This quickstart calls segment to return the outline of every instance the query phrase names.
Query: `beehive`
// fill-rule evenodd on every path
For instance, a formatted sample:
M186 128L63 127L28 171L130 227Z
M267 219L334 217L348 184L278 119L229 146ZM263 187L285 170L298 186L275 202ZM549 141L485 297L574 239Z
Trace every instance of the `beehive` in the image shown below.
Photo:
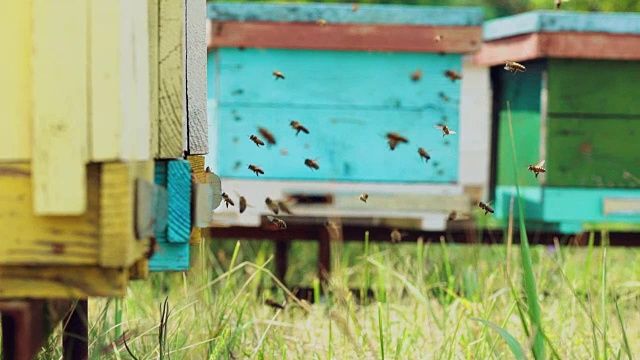
M478 49L481 35L482 9L383 5L360 5L356 10L349 4L252 4L211 3L208 8L210 27L208 69L208 91L211 149L206 162L223 178L227 192L245 195L254 208L239 216L236 208L221 212L219 217L226 223L257 225L260 219L250 216L266 212L264 197L278 198L313 193L329 200L313 208L298 207L297 212L305 216L348 215L377 217L394 216L418 219L422 228L442 228L444 224L443 210L450 208L468 209L470 188L484 190L488 159L488 114L484 114L483 96L488 93L488 73L463 61L463 55ZM259 148L249 140L249 135L258 135L258 127L267 128L276 136L276 145ZM398 132L409 138L409 144L401 144L391 152L384 137L387 132ZM297 120L310 130L309 134L297 134L290 126L291 120ZM458 133L454 136L444 137L435 124L446 124ZM420 146L432 151L429 163L422 163L417 151ZM462 81L452 81L443 75L449 69L463 74ZM357 197L363 191L371 194L371 203L365 208ZM314 172L304 165L305 159L316 159L321 168ZM259 178L247 168L250 163L260 166L266 173ZM423 74L419 80L412 80L411 74L419 70ZM273 71L281 71L286 79L274 79ZM475 113L471 113L472 103L479 104ZM471 95L465 100L462 91L468 91Z
M494 175L496 216L504 220L508 215L510 197L515 193L511 147L506 104L510 102L520 177L521 192L525 199L526 216L532 225L568 233L578 232L587 227L621 224L622 229L640 225L640 183L624 173L640 174L640 161L637 155L640 151L640 106L637 99L640 95L640 14L608 14L537 11L486 22L484 30L484 45L475 58L477 64L491 65L494 106L495 171ZM502 69L506 60L521 62L526 68L526 72L513 74ZM546 170L537 180L526 166L544 159Z

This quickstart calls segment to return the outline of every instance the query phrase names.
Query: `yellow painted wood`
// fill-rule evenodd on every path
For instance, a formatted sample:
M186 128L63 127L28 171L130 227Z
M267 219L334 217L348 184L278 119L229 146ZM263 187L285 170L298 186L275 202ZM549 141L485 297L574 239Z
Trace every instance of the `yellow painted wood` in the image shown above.
M145 160L150 158L150 112L148 47L149 39L146 35L148 23L148 10L146 1L113 1L91 0L91 35L91 115L91 157L93 161L128 160Z
M148 278L149 274L149 260L145 258L137 261L130 267L129 272L130 280L143 280Z
M87 16L89 3L84 0L69 0L61 2L46 0L33 0L33 157L34 207L37 215L80 215L87 209L87 195L85 166L88 150L88 136L87 132L88 118L88 25Z
M32 89L31 81L32 21L32 0L22 1L0 1L0 14L4 15L0 24L0 46L2 50L2 65L0 67L0 117L2 124L2 131L0 131L0 160L29 160L31 156L31 133L32 125L31 121L32 111L31 107Z
M80 216L35 216L33 208L33 186L31 178L31 165L27 162L21 163L0 163L0 228L3 232L0 241L0 266L9 265L38 265L45 264L94 265L98 263L99 176L100 164L91 164L87 166L87 199L88 204L86 212Z
M190 164L194 178L199 183L206 183L205 169L204 165L205 161L204 156L191 156L191 155L186 157ZM200 228L194 227L190 236L190 245L195 246L200 244L202 240L202 233ZM192 259L194 258L192 255Z
M12 267L0 266L0 299L15 298L85 298L91 296L99 296L103 297L124 296L129 278L129 271L125 269L107 269L94 266L55 266L33 267L26 266L18 267Z
M128 267L141 258L148 247L143 241L136 239L135 228L135 180L138 178L153 181L154 161L143 161L128 163L106 163L102 165L100 196L100 218L99 265L105 267Z
M149 50L148 54L149 64L149 81L150 87L149 91L150 101L149 109L150 115L150 133L151 153L153 158L159 158L159 90L159 59L158 55L159 25L158 21L159 7L159 0L148 0L148 36Z
M159 0L158 60L159 67L159 158L175 158L180 157L184 150L185 75L185 38L184 33L185 11L185 0Z

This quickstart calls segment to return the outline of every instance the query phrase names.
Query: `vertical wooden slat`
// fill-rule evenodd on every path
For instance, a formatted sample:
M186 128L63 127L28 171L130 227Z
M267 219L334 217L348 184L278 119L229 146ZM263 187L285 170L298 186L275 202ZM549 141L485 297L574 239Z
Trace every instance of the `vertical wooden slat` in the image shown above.
M32 30L32 0L23 1L0 1L0 14L6 14L0 22L0 46L2 50L2 65L0 69L0 118L3 124L3 128L0 132L0 160L27 160L31 158L31 136L32 126L31 119L32 111L31 106L32 92L31 76Z
M151 157L155 158L159 157L159 93L159 56L158 52L159 42L159 26L158 22L159 8L159 0L148 0L148 41L149 51L148 55L149 65L149 96L150 138Z
M185 20L186 26L186 103L188 152L192 155L203 155L208 153L208 125L206 108L207 94L206 90L207 84L207 49L206 44L207 40L206 29L207 17L205 0L186 0L186 16Z
M191 168L189 162L182 160L169 161L167 170L168 180L167 184L168 198L168 217L167 240L172 243L185 243L189 241L191 229L191 203L192 185Z
M191 166L192 172L195 178L198 183L205 183L206 180L204 162L205 164L204 156L187 156L187 160L188 160ZM200 228L194 227L192 229L189 241L192 246L200 245L202 237L202 233ZM195 202L196 195L191 196L193 200L192 203ZM197 217L194 213L191 220L193 220ZM192 206L193 212L197 211ZM195 221L194 224L195 227Z
M85 165L88 149L88 62L88 2L83 0L70 0L62 2L54 2L47 0L33 0L33 157L34 207L37 215L74 215L84 213L87 204L86 175Z
M185 72L184 65L184 18L185 0L159 0L158 56L159 72L159 158L178 158L183 152L184 131L183 127L185 102L184 83Z

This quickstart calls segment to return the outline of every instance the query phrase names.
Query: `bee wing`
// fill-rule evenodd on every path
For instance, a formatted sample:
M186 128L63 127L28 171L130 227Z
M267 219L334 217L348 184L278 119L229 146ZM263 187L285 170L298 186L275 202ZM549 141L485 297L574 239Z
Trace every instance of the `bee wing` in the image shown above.
M456 134L456 131L450 130L449 129L449 133L452 134Z
M535 166L539 167L543 167L545 163L546 160L542 160Z
M277 218L276 218L272 216L268 215L266 216L267 218L270 222L274 222Z
M443 129L443 125L434 125L435 128L439 129Z

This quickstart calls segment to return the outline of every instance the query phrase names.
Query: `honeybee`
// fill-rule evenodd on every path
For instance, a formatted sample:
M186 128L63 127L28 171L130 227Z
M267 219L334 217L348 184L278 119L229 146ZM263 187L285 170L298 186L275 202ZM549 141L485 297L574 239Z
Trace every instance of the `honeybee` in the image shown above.
M429 162L427 161L432 158L430 156L428 153L424 148L420 147L418 150L418 154L419 154L421 159L425 158L425 162Z
M235 204L231 198L230 199L229 195L223 192L221 195L226 204L227 209L230 206L228 205L235 206Z
M403 235L398 229L394 229L391 233L390 235L392 243L399 243L402 239Z
M546 172L546 169L542 166L544 166L545 160L541 160L540 162L535 165L528 165L528 170L533 172L534 173L536 178L538 177L539 173Z
M304 163L306 166L312 169L318 170L319 168L319 166L315 160L310 159L306 159Z
M408 139L405 137L397 133L393 132L394 133L388 133L387 132L386 137L391 150L394 150L396 146L400 143L408 143Z
M359 198L361 201L366 203L369 196L367 193L362 193L359 197Z
M279 208L278 204L268 197L265 199L265 203L270 210L275 214L279 214Z
M436 35L434 38L434 39L436 42L440 42L443 38L443 35Z
M323 19L319 19L316 21L316 25L317 24L321 26L325 26L327 25L327 21Z
M356 12L359 8L357 4L355 3L353 3L352 6L352 12Z
M485 203L481 201L478 204L479 207L485 211L485 215L487 215L489 213L494 213L494 209L488 205L492 202Z
M458 220L462 220L469 219L469 216L463 214L459 214L457 211L453 210L448 215L447 221L449 222L451 221Z
M258 147L266 145L265 144L261 139L254 135L250 135L250 140L254 142Z
M247 204L246 198L244 196L240 196L239 199L239 212L242 213L246 210Z
M453 82L455 82L456 80L460 80L464 77L462 75L458 73L454 70L446 70L444 73L444 75L448 78Z
M554 0L555 8L557 10L561 8L563 2L567 2L570 0Z
M274 308L281 309L285 309L284 305L278 303L270 299L266 299L264 303L269 306Z
M388 142L390 149L390 150L394 150L398 143L399 142L395 140L389 139Z
M296 130L296 136L298 135L300 131L305 132L303 133L309 134L309 130L297 121L294 120L290 122L291 127L295 130Z
M518 71L522 72L526 72L526 67L523 65L514 61L507 60L505 64L505 65L504 69L511 72L515 75Z
M290 209L289 210L287 203L283 201L277 201L277 204L280 210L284 213L291 215L292 213Z
M271 223L277 225L279 229L283 230L287 228L286 222L278 218L268 215L267 218Z
M211 173L211 169L208 165L205 170L206 173Z
M261 127L259 127L258 130L259 132L262 136L270 145L274 145L276 144L276 140L274 136L270 131L265 128Z
M420 81L422 77L422 73L421 69L418 69L412 73L411 76L411 80L415 82Z
M456 134L456 132L452 130L446 125L435 125L435 128L437 128L441 130L443 134L443 138L445 135Z
M249 170L253 171L256 175L257 176L259 176L259 174L263 174L264 176L264 171L259 167L255 165L251 164L248 167Z
M285 77L283 73L279 71L274 71L271 73L275 76L275 80L281 79L285 79Z

